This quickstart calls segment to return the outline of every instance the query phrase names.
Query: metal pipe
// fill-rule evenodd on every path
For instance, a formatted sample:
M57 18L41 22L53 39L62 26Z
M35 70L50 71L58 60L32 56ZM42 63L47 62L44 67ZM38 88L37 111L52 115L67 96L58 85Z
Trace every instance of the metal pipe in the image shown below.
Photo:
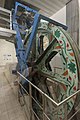
M58 107L59 106L63 104L76 95L80 92L80 90L76 91L76 92L65 99L59 103L56 102L45 93L42 91L37 87L33 84L21 74L17 71L18 74L26 80L35 88L46 97L56 106Z
M16 72L28 82L41 93L46 96L49 100L53 102L54 105L58 106L58 103L57 103L45 93L33 84L21 74L18 72Z
M51 119L44 113L45 117L49 120Z
M18 83L27 94L29 95L30 94L26 91L22 85L22 83L21 85L18 81Z
M76 95L80 92L80 90L77 91L73 94L68 97L59 103L58 104L59 107L61 105Z
M44 117L45 109L45 97L46 96L42 95L43 105L43 120L45 120L45 115Z
M80 110L79 108L68 120L72 120L72 119Z
M43 109L39 103L31 96L34 102L39 106L42 111Z
M43 92L37 87L33 84L21 74L22 73L16 72L29 83L41 93L43 94Z
M46 114L42 107L39 105L39 103L33 98L32 94L31 97L41 109L41 110L43 110L43 113L44 115L47 119L50 120L49 117ZM22 88L29 95L28 93L25 89L20 83L18 83ZM45 96L44 96L45 97ZM44 98L45 99L45 98ZM44 104L45 104L45 103ZM45 108L44 108L45 109Z
M31 97L42 110L43 110L43 109L38 102L34 99L32 95L31 96ZM18 83L27 94L29 95L29 94L23 86L19 83Z
M29 94L30 98L29 96L30 100L29 98L30 102L29 100L30 104L30 120L32 120L32 96L31 98L32 94L32 87L30 83L29 84Z
M37 117L38 120L40 120L36 113L35 113L33 109L32 110L33 114Z

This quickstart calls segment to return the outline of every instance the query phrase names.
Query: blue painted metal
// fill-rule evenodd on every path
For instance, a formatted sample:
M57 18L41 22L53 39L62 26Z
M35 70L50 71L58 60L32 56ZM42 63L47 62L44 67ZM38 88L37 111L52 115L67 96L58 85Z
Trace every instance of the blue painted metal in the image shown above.
M31 35L30 34L29 42L28 46L26 50L26 59L27 61L31 48L32 44L36 35L36 31L38 27L39 19L40 14L39 16L39 14L35 14L34 21L34 22Z
M15 11L13 15L13 29L16 30L16 34L17 32L16 37L16 54L18 61L21 74L23 70L26 66L25 61L25 49L24 49L22 40L19 28L19 26L16 19L16 14L15 14L17 11L18 4L16 2Z
M67 27L67 26L64 25L53 20L49 19L49 18L42 15L38 14L38 12L22 4L18 2L17 3L16 1L15 8L13 16L13 29L16 30L16 34L17 32L16 37L16 47L17 45L16 50L16 54L18 61L20 69L21 74L23 70L28 67L27 64L27 62L26 62L28 58L32 45L35 37L37 28L38 28L38 24L41 18L42 19L43 19L50 22L51 23L55 25L63 27L66 31ZM28 45L26 49L25 49L23 44L21 35L20 31L20 27L25 29L27 28L24 28L24 26L19 25L17 21L17 18L18 20L20 16L17 16L18 6L19 8L19 6L25 9L25 11L34 13L35 14L32 26L32 31L30 36ZM24 34L25 35L24 31L22 34Z
M20 6L26 10L26 11L36 13L38 12L34 10L18 2L16 2L15 9L15 14L16 16L18 6Z
M20 68L20 72L22 73L23 69L24 69L26 64L25 63L25 50L23 46L22 40L19 29L18 24L13 24L13 28L17 31L16 38L16 48L17 56Z
M18 9L19 6L23 8L27 11L30 12L36 13L38 12L26 6L21 4L22 3L16 2L15 7L15 9L13 17L13 25L14 31L15 29L17 33L16 36L16 47L17 45L16 50L16 56L17 56L20 69L21 74L22 72L25 68L27 68L26 60L29 54L31 48L34 35L35 31L36 31L36 27L38 22L38 18L39 14L36 14L34 19L33 30L33 31L30 37L29 45L26 51L25 51L22 40L20 32L19 27L23 27L25 26L20 26L17 21L17 14L16 16Z

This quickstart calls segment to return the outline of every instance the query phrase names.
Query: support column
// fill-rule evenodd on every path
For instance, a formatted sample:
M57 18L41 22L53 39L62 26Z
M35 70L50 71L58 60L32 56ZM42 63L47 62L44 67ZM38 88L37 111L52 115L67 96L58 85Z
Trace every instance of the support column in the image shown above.
M72 37L75 42L76 40L76 42L79 46L79 1L77 0L69 0L71 1L67 3L66 8L66 23L68 27L68 32L69 32L71 37Z

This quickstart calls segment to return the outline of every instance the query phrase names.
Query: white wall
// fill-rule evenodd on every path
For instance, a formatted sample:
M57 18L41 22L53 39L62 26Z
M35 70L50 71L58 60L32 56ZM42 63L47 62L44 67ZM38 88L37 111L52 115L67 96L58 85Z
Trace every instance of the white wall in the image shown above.
M65 6L56 13L50 17L50 18L59 22L66 25L66 6Z
M16 54L15 49L15 48L14 44L6 41L7 40L1 39L0 40L0 66L6 65L6 63L13 63L17 62Z

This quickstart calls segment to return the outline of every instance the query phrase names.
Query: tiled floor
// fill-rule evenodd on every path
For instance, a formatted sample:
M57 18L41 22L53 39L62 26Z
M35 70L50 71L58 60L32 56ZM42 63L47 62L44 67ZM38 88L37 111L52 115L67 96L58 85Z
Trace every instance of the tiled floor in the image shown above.
M5 77L3 72L1 73L0 71L0 120L27 120L25 116L24 112L21 107L12 89L6 78L7 77Z

